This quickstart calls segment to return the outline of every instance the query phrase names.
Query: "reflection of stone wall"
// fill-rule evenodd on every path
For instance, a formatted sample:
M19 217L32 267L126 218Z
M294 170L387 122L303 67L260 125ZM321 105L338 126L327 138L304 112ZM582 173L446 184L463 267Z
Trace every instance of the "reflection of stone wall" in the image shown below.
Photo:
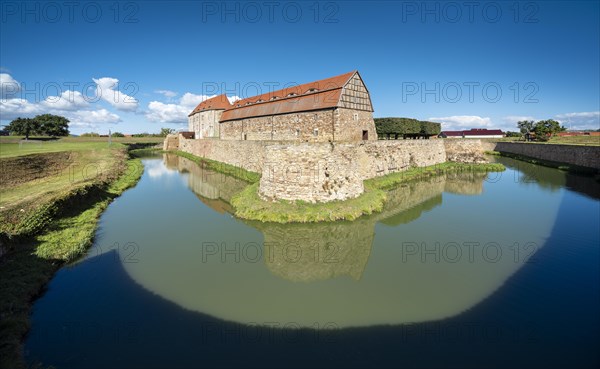
M266 265L273 273L287 280L295 282L309 282L334 278L342 276L349 276L355 280L360 279L367 263L370 254L374 236L374 221L368 220L361 220L353 222L344 222L309 224L254 224L264 235L265 249L263 253Z
M188 185L194 193L206 199L217 200L221 199L229 203L232 196L245 188L247 183L233 177L204 168L200 165L188 159L174 155L165 154L164 161L167 168L179 170L181 172L186 172L190 174L188 177Z
M391 215L396 214L417 206L426 201L442 194L445 187L445 176L442 175L434 177L407 183L403 184L395 189L388 191L386 204L381 216L386 218Z
M442 174L438 176L428 178L420 179L406 183L392 190L388 191L386 204L382 212L372 217L385 224L392 225L404 224L416 219L425 211L431 210L442 203L442 193L447 192L464 195L473 195L482 193L483 189L483 182L487 175L486 173L474 172L464 172L458 173Z
M444 190L446 192L464 195L477 195L483 193L483 182L487 177L489 173L481 172L463 172L461 173L454 173L445 175L446 178Z
M486 173L471 173L467 172L426 178L422 180L407 183L387 193L388 202L382 212L350 222L332 222L301 224L287 224L248 222L248 224L258 229L264 234L265 248L263 254L268 268L275 274L285 279L297 282L305 282L323 280L347 275L357 280L361 277L369 257L377 222L389 225L405 224L418 219L423 213L436 207L442 203L442 194L446 191L461 194L473 194L481 192Z

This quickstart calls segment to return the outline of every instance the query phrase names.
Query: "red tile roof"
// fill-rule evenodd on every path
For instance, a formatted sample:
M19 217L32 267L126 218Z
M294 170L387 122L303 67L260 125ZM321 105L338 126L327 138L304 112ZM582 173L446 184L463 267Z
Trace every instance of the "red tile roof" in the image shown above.
M501 130L497 129L487 130L489 129L478 128L474 128L472 129L463 131L463 132L466 136L473 135L502 135L504 134Z
M246 118L323 109L336 107L339 105L342 89L357 71L353 71L341 75L320 80L267 93L247 98L234 102L233 107L225 111L221 117L221 122Z
M225 94L222 94L206 100L197 105L197 107L187 116L190 116L204 110L225 110L232 107L232 106Z
M443 134L447 136L463 136L463 131L442 131L442 135Z

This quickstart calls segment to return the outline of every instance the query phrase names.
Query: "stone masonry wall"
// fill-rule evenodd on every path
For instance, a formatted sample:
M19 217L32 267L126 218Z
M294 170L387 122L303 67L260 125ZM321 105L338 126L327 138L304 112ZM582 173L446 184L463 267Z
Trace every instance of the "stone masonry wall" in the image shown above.
M232 165L253 172L262 173L266 146L264 141L230 141L215 139L207 139L201 140L189 139L179 139L179 150L201 157Z
M363 179L356 167L356 146L352 144L342 144L332 145L328 143L316 143L312 144L289 144L269 145L266 149L266 160L260 181L259 194L262 198L269 200L283 199L288 200L294 200L301 199L312 202L326 202L334 200L342 200L356 197L364 192Z
M551 144L523 143L509 142L497 142L494 149L500 152L521 155L539 159L575 165L595 169L600 170L600 146L563 145Z
M472 163L472 157L477 157L477 140L466 140L470 142L460 144L458 140L447 146L445 140L362 141L342 143L316 142L310 143L282 141L241 141L208 139L200 140L179 138L178 146L179 150L198 156L237 166L250 171L261 173L259 194L266 199L302 200L311 202L322 201L342 200L359 196L364 191L363 180L405 170L413 166L421 167L443 163L447 160L458 160L465 159ZM447 156L446 150L451 150L454 156ZM467 150L469 154L461 154L459 150Z
M442 140L411 140L387 141L367 141L360 144L356 154L362 178L367 179L392 173L407 170L412 166L421 167L433 165L445 162L447 160L444 146Z
M257 140L319 142L325 142L333 140L333 126L332 122L333 118L333 109L324 110L309 112L286 114L251 118L224 122L220 123L221 127L221 139L226 140L244 140L244 135L246 140Z
M477 139L445 139L436 141L442 141L445 147L446 155L448 161L468 163L483 163L487 162L483 154L484 151L481 140Z
M335 126L334 141L338 142L349 141L361 141L363 129L368 132L368 140L377 140L377 135L372 112L342 108L335 109Z
M258 117L220 123L221 139L226 140L247 140L317 142L324 142L333 141L337 142L354 141L361 141L363 131L368 131L368 140L377 140L377 137L372 112L342 108Z

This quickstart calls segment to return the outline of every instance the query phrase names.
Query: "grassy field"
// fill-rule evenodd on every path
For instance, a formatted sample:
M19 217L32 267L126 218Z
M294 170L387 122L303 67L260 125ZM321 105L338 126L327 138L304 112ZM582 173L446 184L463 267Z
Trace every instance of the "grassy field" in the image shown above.
M570 136L562 137L556 136L551 138L548 142L534 142L541 144L558 144L579 145L600 146L600 136ZM506 138L494 139L486 139L494 142L525 142L521 139L516 137L504 137Z
M92 242L98 218L112 200L137 182L142 172L141 161L129 157L126 143L151 145L161 142L160 138L144 139L123 139L110 145L98 138L67 138L58 140L20 144L11 137L1 137L0 142L0 244L4 253L0 261L0 367L20 368L25 366L22 356L22 340L29 328L29 314L32 303L59 267L81 256Z

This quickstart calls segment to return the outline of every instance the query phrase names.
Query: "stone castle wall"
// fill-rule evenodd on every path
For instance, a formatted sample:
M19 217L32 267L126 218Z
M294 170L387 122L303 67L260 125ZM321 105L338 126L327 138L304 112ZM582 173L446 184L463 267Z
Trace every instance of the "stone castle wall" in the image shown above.
M482 141L478 139L444 139L442 140L437 140L443 142L447 158L448 161L459 162L484 163L487 161L482 153L487 150L482 146Z
M481 155L481 147L472 139L465 143L455 140L449 145L443 140L364 141L340 143L311 143L280 141L241 141L210 139L199 140L179 138L179 143L175 145L172 138L165 141L166 147L180 150L194 155L229 164L261 174L259 192L260 196L266 199L304 200L308 202L341 200L357 197L364 191L363 180L405 170L411 167L423 167L442 163L447 160L476 161ZM455 155L448 159L447 150L451 150Z

